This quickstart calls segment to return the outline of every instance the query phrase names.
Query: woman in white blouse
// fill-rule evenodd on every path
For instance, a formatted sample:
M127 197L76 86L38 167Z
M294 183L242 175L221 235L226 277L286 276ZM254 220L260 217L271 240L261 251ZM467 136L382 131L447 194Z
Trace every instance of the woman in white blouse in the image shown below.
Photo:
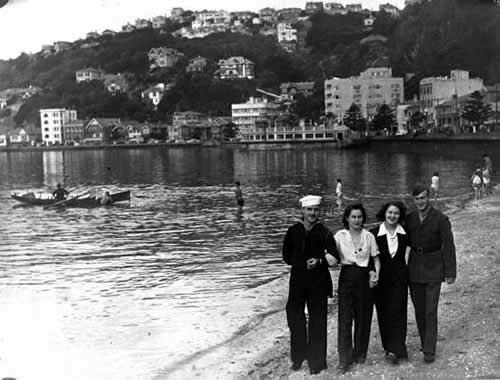
M406 345L407 323L408 277L407 266L410 249L407 234L402 226L405 216L406 209L403 203L399 201L392 201L383 205L376 217L383 222L371 231L376 238L381 266L378 285L374 290L375 302L381 339L387 361L397 365L399 359L408 357Z
M346 207L343 217L343 222L345 229L339 230L334 236L341 260L341 268L338 287L338 345L339 363L338 368L343 372L347 372L353 362L360 363L365 363L368 348L373 307L369 282L368 264L371 256L373 259L375 271L373 280L376 283L380 269L380 263L377 256L378 252L375 236L363 227L367 217L366 212L362 204L351 204ZM354 340L353 337L353 323L354 325Z

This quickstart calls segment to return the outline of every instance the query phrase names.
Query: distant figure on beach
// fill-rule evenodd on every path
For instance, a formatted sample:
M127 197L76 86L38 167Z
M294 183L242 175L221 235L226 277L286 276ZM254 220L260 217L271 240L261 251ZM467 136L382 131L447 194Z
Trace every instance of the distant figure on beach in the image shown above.
M483 182L481 176L481 169L477 168L474 172L471 178L473 190L474 190L474 199L479 201L482 197L482 190Z
M282 252L284 261L291 266L288 301L286 307L287 322L290 330L290 335L292 370L296 371L300 369L304 360L307 360L311 374L316 374L327 368L326 360L327 348L327 298L333 296L333 287L328 267L336 264L339 257L332 233L319 221L321 196L308 195L300 199L302 219L290 227L287 231L284 239ZM307 321L304 310L306 304L308 312Z
M483 167L487 169L488 169L490 176L494 175L493 174L493 170L492 161L488 154L484 154L482 155L483 161Z
M69 193L65 188L64 189L60 183L58 183L57 186L56 190L52 193L53 197L58 200L64 200Z
M111 205L112 203L112 199L109 191L105 191L105 192L99 200L99 203L102 205Z
M240 181L236 181L235 184L236 187L234 193L235 191L235 197L238 208L238 211L241 212L243 211L244 201L241 188L241 184Z
M337 178L336 193L336 203L338 207L341 207L342 205L343 196L342 181L340 178Z
M425 362L432 363L435 359L438 325L438 306L442 282L446 281L447 284L454 284L456 277L456 255L453 235L449 218L432 206L430 200L429 189L424 185L416 185L412 192L413 199L416 209L406 217L406 231L409 238L410 252L408 266L410 294L414 307L416 320Z
M439 189L440 184L439 183L440 180L438 172L434 172L432 177L431 178L431 188L432 192L431 196L434 198L434 202L437 202L437 200Z
M361 364L365 362L368 349L373 309L370 285L369 281L376 285L380 271L380 261L378 257L378 250L374 235L364 228L367 217L366 211L361 203L348 205L344 212L342 221L345 228L337 232L334 237L340 256L341 268L338 285L338 350L339 360L338 369L343 373L348 371L353 362ZM373 260L375 270L371 276L368 266L371 256ZM354 326L354 340L353 337L353 324Z
M491 193L491 177L489 169L486 166L482 171L483 190L483 194L486 195L490 195Z
M406 208L401 201L391 201L383 205L377 214L377 219L383 223L369 231L375 236L379 252L381 269L378 284L373 290L381 341L385 352L385 359L392 364L398 364L399 360L408 358L406 345L407 323L408 283L407 266L410 250L407 234L402 225L405 218Z

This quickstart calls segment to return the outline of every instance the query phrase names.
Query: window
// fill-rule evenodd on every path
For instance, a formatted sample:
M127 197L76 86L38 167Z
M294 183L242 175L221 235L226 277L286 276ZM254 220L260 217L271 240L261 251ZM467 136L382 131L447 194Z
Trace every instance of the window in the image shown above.
M44 130L45 132L49 132L49 128L45 128Z

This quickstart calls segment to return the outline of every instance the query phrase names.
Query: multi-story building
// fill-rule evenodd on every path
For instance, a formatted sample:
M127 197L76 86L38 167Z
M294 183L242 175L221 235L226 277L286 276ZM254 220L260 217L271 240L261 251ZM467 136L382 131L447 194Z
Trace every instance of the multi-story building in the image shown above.
M356 77L344 78L334 78L326 80L324 84L325 92L325 114L332 113L341 119L352 104L356 104L360 109L364 116L370 118L376 113L379 106L385 103L395 109L397 105L403 102L404 96L404 85L403 78L397 77L392 77L392 68L381 68L369 68Z
M387 4L380 4L379 7L379 11L383 11L395 17L398 17L400 14L400 9L393 5L389 3L385 3Z
M195 13L196 17L192 23L192 27L194 30L198 29L207 28L211 28L218 29L222 30L230 26L231 17L228 11L222 10L215 10L211 11L203 11Z
M278 41L279 43L284 42L297 41L297 30L287 23L279 23L277 26L277 33Z
M246 58L239 56L235 56L224 59L219 60L218 65L219 68L216 73L221 79L254 79L254 63Z
M168 19L164 16L159 15L161 16L156 16L152 18L152 27L155 29L161 29L166 24L167 20Z
M323 10L324 7L323 2L306 2L305 11L309 15Z
M101 80L104 78L104 74L102 70L93 68L85 68L75 72L76 82L79 83L94 80Z
M329 2L324 4L324 9L325 13L332 15L340 14L343 15L347 14L347 10L341 3L333 2Z
M54 108L52 109L40 109L41 131L42 141L46 144L50 145L55 144L62 144L64 141L63 128L65 124L77 119L77 110L70 110L63 108Z
M432 77L423 78L420 82L420 96L421 106L424 112L431 114L435 114L435 107L441 103L455 97L461 97L477 90L484 90L484 85L483 80L479 78L469 78L469 72L464 70L451 70L450 76Z
M180 52L175 49L166 47L159 47L157 48L153 48L148 52L148 56L150 64L150 70L157 68L165 67L170 68L168 67L173 67L184 54Z
M277 103L270 102L265 98L255 98L251 97L246 103L238 104L232 104L232 119L238 130L238 137L243 141L260 140L261 133L265 133L265 130L273 125L274 119L280 115L280 107Z
M74 142L80 143L84 138L84 130L85 120L76 119L66 122L68 123L63 124L62 128L63 132L64 143L76 143Z

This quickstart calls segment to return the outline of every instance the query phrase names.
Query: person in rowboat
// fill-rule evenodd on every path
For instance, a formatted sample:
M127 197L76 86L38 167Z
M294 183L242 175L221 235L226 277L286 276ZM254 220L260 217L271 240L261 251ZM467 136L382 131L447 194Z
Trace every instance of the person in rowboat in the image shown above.
M57 185L56 191L55 189L53 193L52 192L53 197L59 201L66 199L66 197L69 193L66 189L65 190L59 182Z

